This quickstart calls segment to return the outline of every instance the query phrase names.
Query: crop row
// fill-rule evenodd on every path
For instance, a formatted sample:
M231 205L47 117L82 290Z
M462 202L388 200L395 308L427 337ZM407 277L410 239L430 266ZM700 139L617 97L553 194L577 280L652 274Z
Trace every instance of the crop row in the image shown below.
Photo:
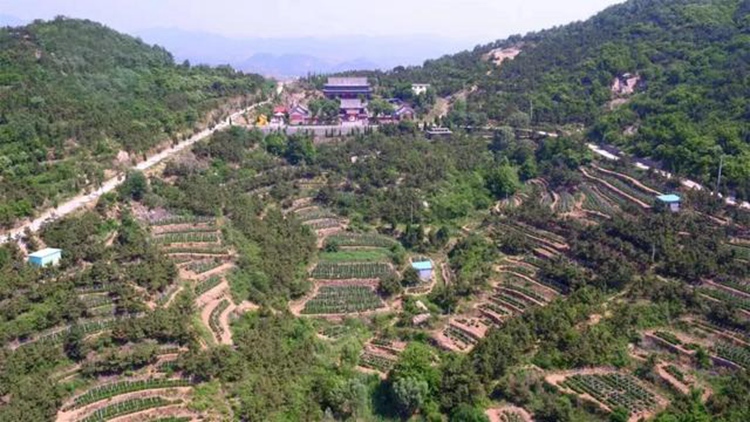
M196 261L189 264L184 268L196 274L202 274L217 268L224 264L222 260L204 260L200 261Z
M116 305L114 304L106 304L101 306L86 309L85 314L89 317L96 317L111 316L115 313Z
M565 243L565 239L557 234L539 228L533 227L518 223L512 222L508 222L506 223L499 223L498 226L509 231L513 231L517 233L535 238L544 240L548 242L563 244Z
M331 325L322 329L319 333L324 336L331 339L336 340L348 334L351 330L350 326L344 325Z
M224 330L220 323L219 319L222 313L228 308L230 304L228 300L224 299L211 311L209 318L209 325L211 330L219 337L224 334Z
M467 346L476 344L478 342L474 338L466 333L462 330L450 324L443 332L444 335L454 341L458 341L457 346L462 344Z
M614 214L615 209L611 202L600 194L600 193L589 186L585 185L580 188L584 195L583 208L588 210L595 211L608 215Z
M303 223L314 230L318 230L336 227L340 224L338 219L333 219L327 218L329 219L311 220Z
M720 301L733 305L746 310L750 311L750 299L733 295L730 293L720 290L704 288L699 290L700 292Z
M216 227L209 226L207 227L190 227L169 229L159 232L156 236L161 236L175 234L181 234L204 233L216 233Z
M750 349L745 347L736 346L725 342L720 342L716 344L716 351L719 357L720 357L733 362L747 369L750 369Z
M94 295L86 295L80 298L86 308L94 308L105 305L110 304L114 302L113 298L107 294L98 294Z
M79 322L77 327L83 335L91 334L100 331L108 329L115 325L118 321L117 319L110 317L111 318L98 319L89 321ZM61 329L45 333L39 335L31 341L24 343L27 344L36 341L43 341L55 344L61 343L66 336L75 325L68 325Z
M393 274L393 269L386 263L376 262L342 263L320 262L311 273L311 277L317 279L371 279L384 277Z
M389 248L396 245L397 241L389 237L376 234L371 234L345 233L331 236L326 239L326 244L334 243L340 246L350 247L354 247L358 246L363 247L378 247Z
M297 219L303 222L307 221L323 219L328 218L336 218L336 215L329 211L315 207L303 209L299 211L295 211L294 214Z
M680 369L673 365L667 365L664 369L664 370L676 379L681 382L684 383L686 382L685 376L684 374Z
M387 373L392 367L394 363L393 360L386 358L382 356L365 351L360 357L359 361L361 366L367 368L373 369L383 373Z
M188 224L197 224L201 223L206 224L213 224L217 220L213 217L199 216L172 216L149 222L151 226L163 226L167 225Z
M134 399L116 403L98 410L89 416L82 420L82 422L102 422L122 416L164 406L181 403L181 400L168 400L161 397L150 397L141 399Z
M655 199L655 195L642 190L615 176L597 172L596 177L605 181L614 187L627 194L647 204L652 203Z
M172 233L154 238L154 241L158 244L166 245L178 243L214 243L219 241L219 234L214 232L212 233Z
M195 292L196 296L201 296L206 292L212 289L218 285L222 282L222 278L218 276L213 276L197 284L195 288Z
M171 247L165 250L166 253L171 254L189 254L192 259L200 259L205 257L200 255L226 255L227 251L225 248L216 246L206 246L202 247Z
M147 390L173 388L191 386L190 381L183 379L170 379L154 378L154 379L131 381L125 381L96 387L77 397L68 409L77 409L102 400L129 393Z
M493 302L499 305L503 306L512 311L519 312L523 313L529 306L529 305L514 298L507 294L500 293L494 295L489 299Z
M530 288L516 284L503 284L502 288L512 293L517 292L527 297L535 300L541 303L546 303L548 300L542 295Z
M500 316L511 316L513 313L509 310L494 303L491 302L487 302L480 305L480 309L484 310L489 311Z
M574 375L566 378L562 385L580 394L588 394L595 399L613 409L620 407L627 409L631 414L655 407L657 403L653 394L642 387L631 377L623 374L612 373L606 374Z
M673 345L674 345L678 346L682 344L682 342L677 336L670 332L662 331L654 331L653 335Z
M160 418L152 420L152 422L189 422L193 420L191 417L163 417L165 418Z
M315 297L306 302L302 313L307 314L336 314L368 311L383 307L383 303L371 287L364 286L321 286Z
M559 194L559 200L556 206L556 211L563 213L571 212L574 208L576 203L576 199L574 195L566 191L564 191Z

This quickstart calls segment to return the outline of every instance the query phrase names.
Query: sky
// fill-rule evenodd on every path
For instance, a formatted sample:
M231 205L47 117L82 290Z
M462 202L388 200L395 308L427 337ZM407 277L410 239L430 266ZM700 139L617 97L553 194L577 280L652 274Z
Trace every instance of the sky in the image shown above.
M487 42L513 34L529 32L588 18L599 11L623 0L388 0L366 1L337 0L65 0L0 0L0 13L28 20L37 18L50 19L57 15L95 20L120 31L131 33L153 28L172 28L213 33L234 38L254 37L283 38L310 36L322 38L346 35L388 36L431 35L462 41Z

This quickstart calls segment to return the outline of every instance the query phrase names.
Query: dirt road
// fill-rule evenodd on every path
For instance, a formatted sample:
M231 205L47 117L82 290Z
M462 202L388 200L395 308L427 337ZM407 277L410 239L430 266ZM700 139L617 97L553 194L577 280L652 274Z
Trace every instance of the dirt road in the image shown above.
M120 176L108 180L97 190L88 194L82 193L70 199L56 208L49 209L41 213L39 217L7 232L0 234L0 244L8 242L12 239L20 237L27 228L34 232L38 231L46 222L58 219L94 202L102 195L112 191L124 181ZM196 134L192 137L152 156L132 168L143 171L152 167L164 160L221 130L225 129L230 126L230 121L257 107L267 104L271 101L267 100L253 105L247 108L234 113L212 129L206 129ZM283 84L279 84L276 92L280 94L283 89Z

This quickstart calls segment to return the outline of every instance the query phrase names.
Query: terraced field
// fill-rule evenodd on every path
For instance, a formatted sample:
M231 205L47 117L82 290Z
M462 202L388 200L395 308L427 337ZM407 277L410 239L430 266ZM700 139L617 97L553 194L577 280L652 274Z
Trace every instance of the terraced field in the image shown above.
M344 263L326 262L319 262L311 273L311 278L322 280L336 280L359 279L375 279L384 277L392 274L395 272L388 263L380 262L348 262Z
M632 376L615 372L607 373L585 374L577 374L569 376L557 384L561 388L578 394L587 396L601 404L611 411L617 408L625 408L631 415L644 415L654 411L660 406L660 398L655 394L647 389Z
M339 233L335 235L329 236L326 240L325 244L328 245L332 243L342 247L370 247L391 248L399 243L394 239L386 236L375 234L373 234Z
M383 303L372 287L356 285L337 285L335 286L321 286L315 296L306 302L301 312L304 314L339 314L363 312L379 309L384 307Z

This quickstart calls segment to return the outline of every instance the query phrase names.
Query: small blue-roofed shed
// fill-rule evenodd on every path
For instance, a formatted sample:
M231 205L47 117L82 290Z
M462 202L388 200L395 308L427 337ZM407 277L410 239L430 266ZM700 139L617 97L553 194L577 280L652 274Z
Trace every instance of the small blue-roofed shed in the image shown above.
M669 194L667 195L661 195L657 197L658 201L664 204L673 212L677 212L680 210L681 198L679 195L673 194Z
M418 272L419 276L422 281L431 281L433 274L433 266L432 262L428 260L429 261L422 261L412 262L412 267Z
M53 266L58 264L62 257L62 250L53 248L47 248L40 250L33 253L28 256L28 261L29 263L38 267L45 267L51 265Z

